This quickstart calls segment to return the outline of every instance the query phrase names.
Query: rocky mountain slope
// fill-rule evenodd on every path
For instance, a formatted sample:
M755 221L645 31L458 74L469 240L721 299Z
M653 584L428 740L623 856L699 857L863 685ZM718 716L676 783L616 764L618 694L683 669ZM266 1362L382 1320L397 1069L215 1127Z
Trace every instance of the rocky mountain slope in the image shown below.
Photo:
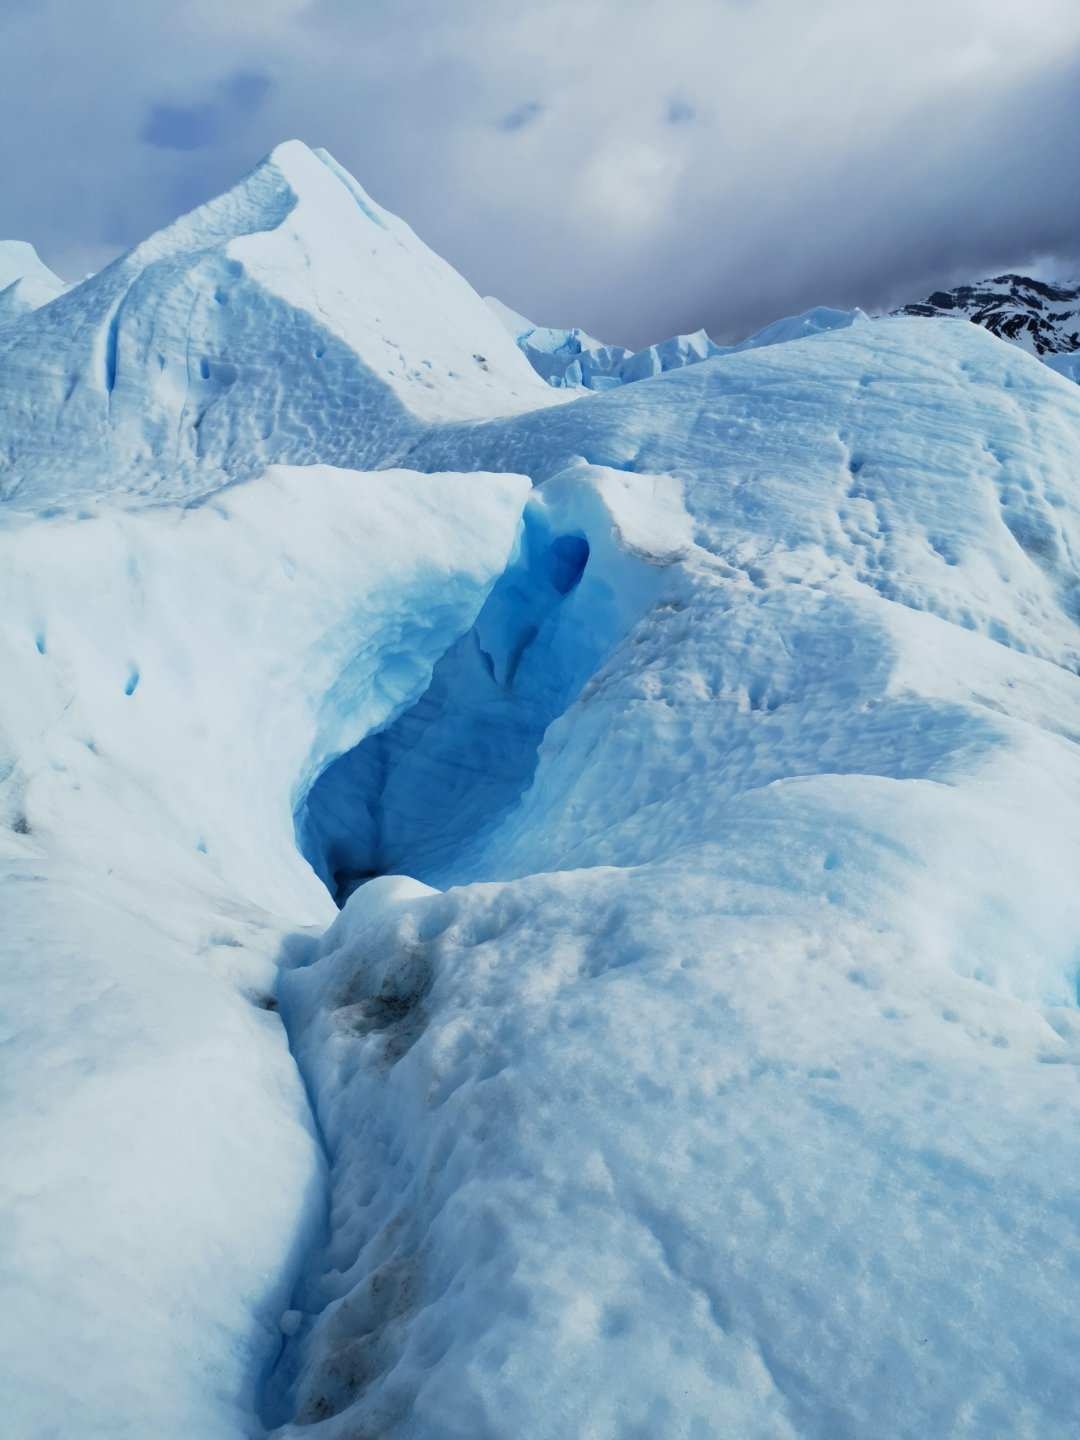
M947 291L936 291L925 301L905 305L896 313L905 315L964 317L1040 357L1064 354L1080 350L1080 287L1053 284L1026 276L1009 273Z

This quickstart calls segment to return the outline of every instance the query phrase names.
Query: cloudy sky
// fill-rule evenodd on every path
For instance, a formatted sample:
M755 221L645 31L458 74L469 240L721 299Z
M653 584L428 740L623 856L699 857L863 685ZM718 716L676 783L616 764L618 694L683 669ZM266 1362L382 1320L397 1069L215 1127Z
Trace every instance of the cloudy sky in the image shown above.
M59 273L74 279L239 177L281 138L327 146L380 202L401 215L476 285L543 323L579 324L606 339L637 344L702 325L724 340L816 303L886 307L953 280L1029 263L1073 272L1080 268L1080 12L1079 0L0 0L0 238L30 239Z

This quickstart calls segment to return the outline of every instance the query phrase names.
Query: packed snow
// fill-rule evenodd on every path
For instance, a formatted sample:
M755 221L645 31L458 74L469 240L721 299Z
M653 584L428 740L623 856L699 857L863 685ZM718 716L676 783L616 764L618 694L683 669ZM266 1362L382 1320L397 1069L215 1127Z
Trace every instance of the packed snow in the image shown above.
M1074 1438L1078 1320L1080 833L1080 393L1070 381L979 327L930 318L781 321L766 340L603 389L544 384L494 313L332 162L292 142L234 190L0 331L0 642L6 683L0 715L6 1122L3 1385L9 1429L19 1436L436 1440ZM199 356L234 378L206 403ZM407 370L384 353L391 325Z

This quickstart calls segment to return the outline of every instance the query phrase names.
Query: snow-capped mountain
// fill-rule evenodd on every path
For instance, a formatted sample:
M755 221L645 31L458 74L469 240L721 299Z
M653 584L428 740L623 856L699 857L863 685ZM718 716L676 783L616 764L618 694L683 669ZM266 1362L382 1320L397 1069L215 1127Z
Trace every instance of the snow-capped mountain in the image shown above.
M0 1386L12 1435L197 1440L507 1440L1028 1436L1075 1437L1080 1139L1080 896L1080 390L984 328L917 316L779 323L771 338L604 389L546 383L493 310L327 156L291 142L225 195L0 328L0 990L2 1095Z
M1053 284L1026 276L1009 273L946 291L936 291L924 301L905 305L895 313L922 316L964 316L998 336L1014 343L1039 356L1062 354L1080 350L1080 287Z

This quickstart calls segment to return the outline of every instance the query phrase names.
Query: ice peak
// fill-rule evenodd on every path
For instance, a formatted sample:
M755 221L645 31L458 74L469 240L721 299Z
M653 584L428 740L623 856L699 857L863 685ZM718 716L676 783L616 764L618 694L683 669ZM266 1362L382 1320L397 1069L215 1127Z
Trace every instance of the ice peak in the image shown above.
M66 287L64 282L42 262L33 245L22 240L0 240L0 325L40 307L61 293Z
M381 214L354 179L324 151L318 153L297 138L280 142L232 187L199 205L139 243L117 263L135 269L180 252L220 247L247 236L279 230L290 216L302 208L308 220L322 213L322 223L341 225L343 215L331 216L327 211L342 210L342 186L360 205L370 219L385 227Z
M306 165L313 166L316 162L316 152L302 140L295 137L278 142L260 164L273 164L284 171L291 166L302 167Z
M17 318L22 376L19 390L0 388L0 426L18 441L0 459L0 497L47 492L51 501L106 483L160 499L163 492L201 493L276 463L303 464L318 459L355 468L383 465L412 444L424 423L486 418L552 403L552 397L503 328L463 278L424 245L405 223L380 208L333 156L292 139L279 145L232 188L166 226L63 297L38 323L32 305L0 293L0 323ZM56 434L27 419L34 407L58 415ZM0 359L17 337L5 323L0 331Z
M10 239L0 241L0 289L20 279L32 276L46 278L58 287L62 287L64 282L42 262L33 244L27 241Z
M374 207L374 203L353 175L323 147L312 148L299 139L290 139L278 143L240 184L268 167L275 169L289 184L301 200L307 190L313 190L317 193L325 188L327 171L354 196L361 195L367 205Z

